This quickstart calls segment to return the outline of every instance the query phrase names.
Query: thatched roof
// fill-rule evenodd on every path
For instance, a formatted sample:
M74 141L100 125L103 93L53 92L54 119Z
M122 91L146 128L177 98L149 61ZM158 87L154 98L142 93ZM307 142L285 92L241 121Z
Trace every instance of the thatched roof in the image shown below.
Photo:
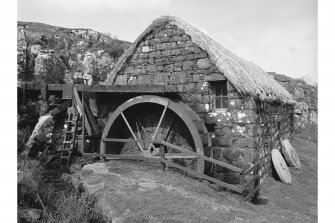
M291 104L295 103L291 95L281 85L262 69L251 62L245 60L235 55L223 47L214 40L193 26L178 18L171 16L162 16L154 21L135 41L119 59L117 63L103 84L107 85L114 84L118 73L121 69L126 61L134 52L139 43L149 34L158 27L165 25L169 23L178 27L191 37L192 41L208 53L212 62L236 88L241 95L249 95L255 98L259 98L261 101L278 102Z

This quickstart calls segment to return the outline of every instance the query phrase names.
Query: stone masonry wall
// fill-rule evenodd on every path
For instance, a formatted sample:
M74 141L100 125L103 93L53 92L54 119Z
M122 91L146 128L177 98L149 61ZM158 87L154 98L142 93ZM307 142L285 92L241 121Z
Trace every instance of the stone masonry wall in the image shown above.
M255 125L256 105L255 101L250 98L242 97L231 83L227 81L228 99L228 108L223 111L218 112L214 111L214 98L211 85L213 81L227 80L224 76L211 62L206 52L191 41L191 38L182 30L173 25L167 24L166 26L156 30L149 34L137 47L134 53L120 71L117 77L115 85L123 85L161 83L172 85L176 85L179 93L180 99L194 109L205 122L211 137L213 145L212 152L214 158L239 167L248 168L257 156L256 144L253 133ZM214 166L213 171L214 177L220 178L225 181L232 183L236 182L235 175L226 169Z
M193 42L190 37L184 31L173 25L168 24L155 30L144 38L139 44L132 55L121 69L117 77L115 84L122 85L162 83L177 86L179 99L190 106L203 119L210 134L213 146L211 152L207 147L205 153L206 154L212 153L214 158L241 168L246 169L256 162L258 155L259 142L261 136L268 137L266 130L272 126L263 119L260 118L261 104L249 97L240 95L231 83L227 80L228 101L228 106L225 110L214 111L214 94L211 83L217 81L226 80L224 76L211 62L207 53ZM238 175L225 168L217 166L213 166L210 171L213 176L229 183L238 183ZM263 133L258 129L265 129L261 124L263 121L266 128Z
M260 103L260 108L257 113L256 126L254 134L256 138L257 146L259 149L259 157L261 160L261 168L260 172L261 176L261 181L262 183L266 175L272 175L271 168L271 152L273 149L277 149L281 151L280 141L284 139L292 139L293 123L293 119L294 111L293 106L287 105L283 106L278 104Z

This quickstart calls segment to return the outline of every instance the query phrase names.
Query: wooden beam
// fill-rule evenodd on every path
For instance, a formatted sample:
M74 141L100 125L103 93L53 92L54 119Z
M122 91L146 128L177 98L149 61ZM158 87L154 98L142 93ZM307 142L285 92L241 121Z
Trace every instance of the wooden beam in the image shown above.
M88 121L90 125L93 135L96 135L100 133L100 130L94 116L91 111L91 110L85 101L84 102L84 109L85 117Z
M85 115L84 114L84 110L83 112L82 110L83 105L82 104L76 88L75 87L73 93L76 105L78 105L77 108L80 109L81 114ZM83 123L85 124L85 127L89 136L92 136L93 134L89 123L87 119L85 118L83 119L85 119Z
M77 91L93 92L110 93L164 93L168 92L170 93L177 92L177 87L173 85L159 84L155 84L121 85L94 85L78 84L73 85L77 88ZM43 84L29 82L17 81L17 87L21 89L25 83L26 85L26 90L40 90L43 88ZM64 86L65 84L48 84L47 86L49 91L63 91Z
M54 116L58 114L64 110L71 106L71 100L68 100L64 102L55 108L48 112L48 114L51 114L49 115Z
M227 188L234 191L241 193L244 191L239 187L235 186L224 182L214 178L210 177L206 175L193 170L187 168L177 164L171 161L163 159L161 159L161 162L163 162L167 165L184 171L193 175L201 179L205 179L211 182L215 183L219 185Z
M107 142L142 142L149 143L162 144L166 146L177 150L183 153L196 156L206 161L211 162L217 165L219 165L226 168L236 172L239 173L243 173L243 169L239 168L223 162L201 155L193 151L185 149L179 146L174 145L170 143L164 141L154 140L142 140L126 139L106 138L102 138L102 141Z

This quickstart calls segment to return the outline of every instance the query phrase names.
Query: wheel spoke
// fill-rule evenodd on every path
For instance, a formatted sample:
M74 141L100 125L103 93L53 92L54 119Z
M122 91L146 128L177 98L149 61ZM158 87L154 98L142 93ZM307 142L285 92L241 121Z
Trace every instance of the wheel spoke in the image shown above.
M125 116L121 110L121 115L123 118L126 124L132 135L135 140L137 140L137 138L134 132L128 122ZM142 153L143 151L143 149L140 143L138 141L137 144L139 148L141 151Z
M173 113L172 116L169 126L168 124L168 129L167 129L165 137L163 137L165 142L166 140L167 142L167 140L171 131L171 129L174 123L175 117L175 116Z
M157 134L161 124L166 112L168 105L169 104L166 104L163 111L159 121L157 127L153 136L152 140L156 140ZM149 148L148 146L149 150L153 144L154 143L150 143Z
M150 140L149 136L145 129L140 120L137 116L135 116L136 122L137 123L138 123L145 135L147 140ZM155 149L153 150L157 150L157 149L152 143L152 147ZM143 146L146 148L144 149L150 150L151 147L147 148L146 147L146 146ZM147 144L144 143L144 145L145 145Z

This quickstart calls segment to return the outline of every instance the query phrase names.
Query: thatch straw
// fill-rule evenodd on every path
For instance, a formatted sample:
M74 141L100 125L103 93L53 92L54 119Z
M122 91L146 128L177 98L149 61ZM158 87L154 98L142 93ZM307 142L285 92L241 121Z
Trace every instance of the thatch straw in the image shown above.
M192 41L208 53L211 60L230 82L234 85L238 92L244 95L249 95L262 101L277 102L288 104L294 104L295 102L292 97L281 85L262 69L251 62L245 60L235 55L223 47L214 40L193 26L178 18L171 16L162 16L154 21L135 41L119 59L117 63L103 84L108 85L114 84L118 73L126 62L127 60L134 52L139 43L149 34L154 30L169 23L178 27L191 37Z

